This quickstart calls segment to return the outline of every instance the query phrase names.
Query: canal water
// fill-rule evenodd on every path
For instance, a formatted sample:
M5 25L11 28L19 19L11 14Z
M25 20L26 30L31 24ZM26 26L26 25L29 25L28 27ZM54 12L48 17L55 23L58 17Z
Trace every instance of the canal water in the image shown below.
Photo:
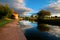
M34 22L34 21L32 22L31 21L26 21L26 20L20 21L20 26L23 29L23 32L24 32L25 36L26 36L27 40L60 40L60 26L56 26L56 25L48 25L48 24L44 24L42 25L42 28L39 28L37 22ZM45 25L43 26L43 25ZM47 29L49 29L47 30ZM44 30L42 31L42 30ZM44 26L45 26L45 27ZM47 27L46 27L47 26Z

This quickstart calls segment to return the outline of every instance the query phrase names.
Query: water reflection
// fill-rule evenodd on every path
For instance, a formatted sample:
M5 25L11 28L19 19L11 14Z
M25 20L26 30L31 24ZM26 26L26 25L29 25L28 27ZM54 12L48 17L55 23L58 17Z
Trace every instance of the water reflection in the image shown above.
M28 40L60 40L60 38L55 36L56 35L51 35L51 34L45 31L46 32L42 32L40 31L36 28L29 28L31 29L26 29L25 31L25 35L27 39Z
M20 26L21 28L25 28L24 31L25 37L26 35L27 40L60 40L60 27L59 26L55 26L46 24L39 24L37 27L37 22L24 21L20 21Z
M58 26L51 26L49 33L56 36L56 37L60 37L60 27Z
M50 30L50 26L47 24L39 24L37 27L41 32L48 31Z
M21 21L20 22L20 27L25 29L35 27L37 27L37 22L32 22L25 20Z

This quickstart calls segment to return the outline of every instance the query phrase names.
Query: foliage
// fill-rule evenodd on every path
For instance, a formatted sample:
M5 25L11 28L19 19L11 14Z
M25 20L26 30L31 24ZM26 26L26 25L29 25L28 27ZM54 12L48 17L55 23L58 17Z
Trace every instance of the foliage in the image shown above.
M11 11L8 4L4 5L0 5L0 19L2 19L2 18L11 16Z
M7 14L6 17L10 17L12 14L11 8L10 10L8 3L7 5L6 3L5 8Z
M33 19L33 17L37 18L39 16L36 14L32 14L31 16Z
M30 17L25 17L27 19Z
M42 17L49 16L51 15L50 11L44 10L42 10L38 12L38 17Z

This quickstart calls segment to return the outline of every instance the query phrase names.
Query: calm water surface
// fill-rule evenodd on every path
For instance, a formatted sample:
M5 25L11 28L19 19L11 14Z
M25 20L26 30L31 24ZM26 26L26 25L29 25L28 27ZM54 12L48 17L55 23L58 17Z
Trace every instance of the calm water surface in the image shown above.
M47 30L43 28L42 30L45 30L43 31L39 30L42 28L37 29L39 28L37 28L38 26L37 22L32 22L24 20L22 21L20 21L20 26L24 31L25 37L26 35L27 40L60 40L60 26L55 26L46 24L46 26L47 26L50 28L49 31L45 31ZM42 25L42 27L43 27L43 26ZM47 27L46 27L46 28L47 28Z

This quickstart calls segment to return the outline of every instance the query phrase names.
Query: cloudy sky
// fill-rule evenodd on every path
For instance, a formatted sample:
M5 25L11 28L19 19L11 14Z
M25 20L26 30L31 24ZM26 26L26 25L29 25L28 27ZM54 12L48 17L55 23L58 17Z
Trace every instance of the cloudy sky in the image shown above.
M51 12L53 15L54 16L55 15L60 16L60 0L53 0L55 1L51 0L51 3L47 5L44 9L51 11Z
M0 0L1 5L2 4L4 4L8 3L12 9L12 6L15 10L19 12L19 14L24 15L28 15L28 16L32 14L37 12L42 9L44 9L49 10L53 13L51 14L58 15L60 14L60 0Z

